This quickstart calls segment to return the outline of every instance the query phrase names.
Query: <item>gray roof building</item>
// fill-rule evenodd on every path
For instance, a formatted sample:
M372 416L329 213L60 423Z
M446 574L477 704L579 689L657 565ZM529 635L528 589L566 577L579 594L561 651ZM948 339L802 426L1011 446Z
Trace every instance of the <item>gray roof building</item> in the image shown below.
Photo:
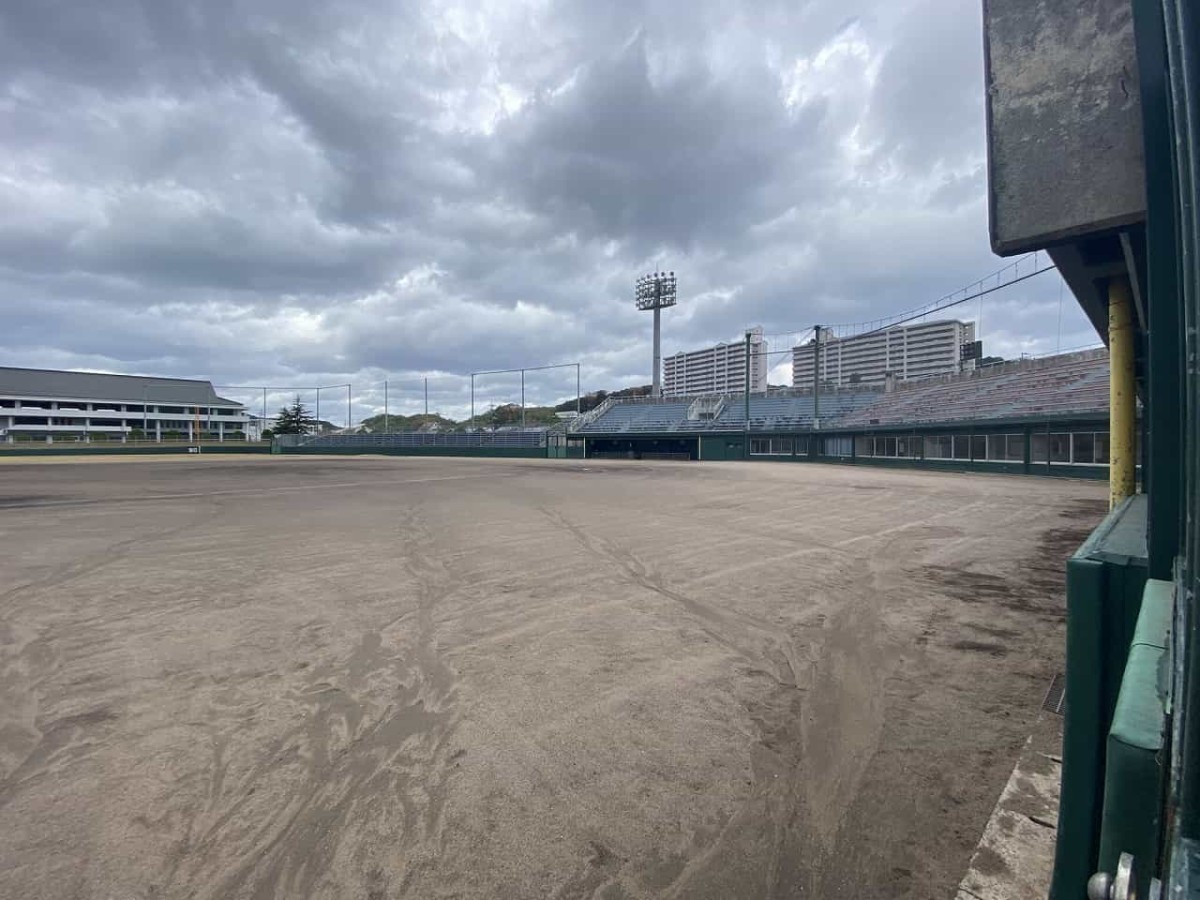
M0 396L85 399L91 400L141 402L146 398L189 405L242 406L237 402L218 397L210 381L185 379L8 367L0 367Z
M161 440L165 439L225 441L226 436L245 438L249 421L242 404L219 396L209 381L200 380L8 367L0 367L0 442L12 444L21 441Z

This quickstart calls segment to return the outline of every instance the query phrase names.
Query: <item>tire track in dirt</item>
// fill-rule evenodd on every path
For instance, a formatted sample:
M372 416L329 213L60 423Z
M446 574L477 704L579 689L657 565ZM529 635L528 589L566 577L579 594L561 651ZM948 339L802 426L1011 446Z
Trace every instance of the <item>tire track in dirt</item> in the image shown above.
M688 612L705 634L743 658L782 687L794 689L798 687L797 672L800 662L796 657L793 644L775 625L734 610L720 608L670 587L662 574L633 551L591 534L558 512L544 507L538 507L539 511L556 526L567 531L591 554L607 558L635 584L674 602Z
M49 628L10 624L20 618L19 612L44 595L125 561L135 549L145 549L212 521L219 513L218 505L212 504L174 527L140 533L134 537L114 541L41 578L18 585L0 595L4 615L0 623L0 808L7 804L30 781L41 777L44 764L70 743L69 719L38 723L39 712L38 687L61 666L63 637L51 642L45 638ZM74 619L74 630L85 628L88 624L78 612Z
M767 896L775 896L775 888L786 875L785 849L803 821L820 821L818 812L802 812L803 807L816 805L803 791L803 779L796 774L812 744L826 742L829 732L807 715L820 737L817 741L806 727L806 697L816 682L842 689L834 676L821 670L828 662L828 644L839 643L854 651L855 641L839 642L840 628L828 629L824 614L814 612L814 627L809 628L803 658L796 652L797 641L780 627L744 613L713 606L667 586L666 579L632 551L592 534L555 511L539 508L557 526L568 531L590 553L607 558L634 583L671 600L688 612L707 635L745 660L748 665L740 670L743 676L765 676L770 683L763 697L745 709L758 732L751 756L754 784L751 798L734 813L711 842L661 885L665 897L755 895L743 894L749 884L737 873L727 882L714 874L739 872L737 857L754 855L769 857ZM565 887L562 897L593 896L612 879L591 867L577 874ZM757 854L746 853L747 845L761 846ZM834 764L830 772L813 774L818 778L834 774Z
M878 608L888 600L886 573L871 558L893 552L892 544L915 536L911 528L886 530L881 545L866 555L867 565L844 569L832 579L838 595L858 598L855 604L833 609L822 593L814 598L815 620L792 639L805 642L809 662L800 691L771 690L750 713L760 733L752 755L754 782L751 796L737 810L713 844L687 864L664 897L684 898L823 896L804 891L819 881L821 872L832 862L833 838L877 746L884 714L881 692L887 650ZM744 860L756 858L766 865L747 871Z
M351 864L363 854L408 855L411 863L435 857L440 844L445 782L452 768L448 743L456 728L455 674L440 657L434 637L434 611L439 602L459 589L455 577L439 562L441 555L419 508L412 506L397 527L398 554L416 586L416 617L400 616L365 634L348 660L312 673L317 680L285 698L305 711L299 724L283 732L249 773L231 785L222 756L228 735L215 734L207 807L196 817L163 880L199 898L286 898L312 896L338 866ZM384 712L374 719L367 698L368 682L384 678L398 685ZM374 888L379 896L402 885L387 885L381 868L374 869ZM370 831L381 823L390 823L391 839L382 847ZM382 632L400 629L385 642Z

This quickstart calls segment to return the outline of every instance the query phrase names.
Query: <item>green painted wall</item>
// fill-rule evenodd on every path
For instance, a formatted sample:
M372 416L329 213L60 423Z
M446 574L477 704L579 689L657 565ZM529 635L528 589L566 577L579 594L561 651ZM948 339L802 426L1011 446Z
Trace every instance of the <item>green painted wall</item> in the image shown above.
M585 436L591 448L593 442L612 441L631 443L661 439L679 440L699 437L701 460L749 459L755 461L797 461L935 470L971 473L1029 474L1058 477L1107 480L1108 466L1055 464L1031 461L1031 434L1046 429L1041 422L1035 427L1026 422L1001 423L989 422L986 428L967 423L919 428L889 428L873 426L867 431L824 431L820 433L789 431L754 431L752 438L795 438L799 441L807 441L814 451L813 456L803 450L790 456L760 455L748 456L745 451L745 435L741 432L706 434L678 432L632 435L628 433L590 434ZM1009 434L1018 432L1025 434L1025 457L1024 461L998 462L911 458L863 457L827 457L814 454L822 436L853 439L865 435L901 434L918 437L948 434ZM1077 420L1055 419L1050 426L1055 430L1087 430L1089 425L1102 430L1107 427L1105 421L1089 418Z
M45 445L31 447L18 445L0 445L0 459L10 456L34 457L61 456L110 455L141 455L188 454L188 444L166 444L162 445L129 447L114 442L110 445L65 446ZM269 454L272 450L266 443L243 445L204 445L202 455L213 454Z
M743 435L738 434L701 435L700 458L704 460L728 460L745 458L745 447Z
M1107 741L1147 579L1146 525L1146 496L1138 494L1113 510L1067 563L1066 686L1062 779L1052 898L1082 897L1079 889L1098 867Z
M401 456L453 457L533 458L547 459L547 448L495 448L489 447L467 448L431 447L419 448L349 447L345 448L327 447L314 448L304 447L281 448L282 454L311 455L378 455Z
M1152 580L1147 582L1108 737L1098 870L1115 872L1121 852L1130 852L1136 860L1158 860L1166 771L1164 750L1168 728L1168 685L1170 635L1175 599L1173 582ZM1139 869L1139 896L1149 896L1151 867Z
M1088 479L1108 479L1108 470L1106 466L1061 465L1048 466L1040 463L1029 465L1017 462L973 462L961 460L921 459L874 457L821 457L814 459L806 457L796 457L804 461L810 461L870 466L933 470L952 472L973 473L1025 474Z

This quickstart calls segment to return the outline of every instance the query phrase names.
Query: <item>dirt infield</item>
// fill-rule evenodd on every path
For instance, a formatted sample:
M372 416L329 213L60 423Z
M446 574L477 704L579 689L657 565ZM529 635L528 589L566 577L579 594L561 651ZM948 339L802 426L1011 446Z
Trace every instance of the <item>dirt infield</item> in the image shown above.
M1062 562L1104 513L1102 483L764 463L701 464L229 456L61 465L4 463L0 481L0 898L582 898L951 897L1062 656Z

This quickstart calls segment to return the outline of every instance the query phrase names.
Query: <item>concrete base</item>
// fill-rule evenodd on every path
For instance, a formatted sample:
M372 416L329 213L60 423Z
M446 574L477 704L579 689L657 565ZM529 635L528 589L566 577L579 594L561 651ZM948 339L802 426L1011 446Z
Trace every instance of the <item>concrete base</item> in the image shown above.
M1043 898L1048 895L1053 869L1061 773L1062 717L1042 712L1010 778L998 801L956 895L956 900L1012 900L1016 898Z

